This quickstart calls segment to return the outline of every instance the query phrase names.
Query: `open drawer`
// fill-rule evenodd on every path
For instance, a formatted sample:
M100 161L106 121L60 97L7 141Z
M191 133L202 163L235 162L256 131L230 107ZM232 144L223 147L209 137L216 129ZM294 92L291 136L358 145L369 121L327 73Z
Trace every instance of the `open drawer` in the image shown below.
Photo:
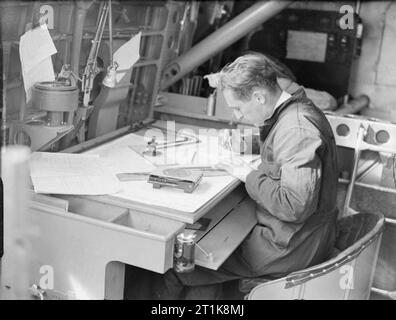
M132 265L156 272L163 273L173 266L173 256L174 238L184 227L184 223L149 214L98 202L83 197L75 196L56 195L56 196L35 197L32 207L37 225L41 230L40 234L41 242L37 247L44 247L56 243L56 253L54 253L58 260L67 257L67 264L74 259L82 259L88 261L97 259L104 263L116 261ZM41 254L49 256L54 249L48 250L40 249ZM53 204L51 207L51 201L47 198L53 198Z
M242 201L226 215L208 232L199 239L195 251L195 263L200 266L208 268L213 270L217 270L242 242L250 232L257 222L255 210L255 202L249 197L247 197Z

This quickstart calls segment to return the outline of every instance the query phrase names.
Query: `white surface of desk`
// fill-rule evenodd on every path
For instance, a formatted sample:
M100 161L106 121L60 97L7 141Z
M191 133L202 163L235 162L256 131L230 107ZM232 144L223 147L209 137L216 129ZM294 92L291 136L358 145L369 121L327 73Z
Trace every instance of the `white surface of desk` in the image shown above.
M112 195L113 197L140 202L148 205L152 204L173 209L192 213L197 211L206 203L214 197L225 187L234 181L234 178L229 176L222 176L220 177L204 177L193 193L185 193L183 190L169 187L165 187L158 189L154 189L152 185L146 181L140 181L122 182L121 184L123 191Z
M131 133L114 141L109 142L86 152L86 154L96 154L105 159L109 160L113 163L112 167L115 173L128 172L147 172L155 165L173 164L178 163L178 164L206 166L215 164L223 158L233 156L230 152L226 151L218 146L218 136L200 136L202 142L194 144L189 144L168 148L167 151L161 150L162 154L157 157L134 157L129 165L125 160L127 151L131 146L144 145L146 143L143 135ZM152 184L145 181L130 181L121 183L121 191L110 196L114 199L126 200L154 206L167 208L188 213L193 213L197 211L217 195L230 186L235 183L236 179L231 176L220 176L218 177L204 177L193 193L184 193L183 190L169 187L165 187L158 189L154 189ZM246 156L246 161L250 161L251 156ZM191 160L194 153L196 154L192 163Z

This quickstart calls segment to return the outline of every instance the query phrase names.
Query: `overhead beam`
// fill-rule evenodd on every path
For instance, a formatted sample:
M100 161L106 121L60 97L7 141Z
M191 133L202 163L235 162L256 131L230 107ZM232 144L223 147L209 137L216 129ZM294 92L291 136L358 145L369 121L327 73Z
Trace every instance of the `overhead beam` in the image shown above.
M213 33L197 44L184 54L174 60L164 68L161 86L162 91L189 73L195 68L208 60L222 50L226 48L269 19L290 5L293 1L259 1L237 16Z

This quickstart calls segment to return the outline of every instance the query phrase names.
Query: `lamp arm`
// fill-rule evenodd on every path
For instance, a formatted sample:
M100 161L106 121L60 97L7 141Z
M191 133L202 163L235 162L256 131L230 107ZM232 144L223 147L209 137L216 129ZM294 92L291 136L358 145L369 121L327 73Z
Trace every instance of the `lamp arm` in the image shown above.
M112 14L112 5L111 0L109 0L109 12L108 10L109 18L109 49L110 65L113 66L113 31Z
M108 12L109 8L107 1L103 6L100 15L100 17L94 39L93 38L92 44L87 61L87 62L82 79L82 89L84 93L83 98L83 106L88 108L91 91L93 87L93 80L97 73L97 58L99 50L100 43L102 38Z

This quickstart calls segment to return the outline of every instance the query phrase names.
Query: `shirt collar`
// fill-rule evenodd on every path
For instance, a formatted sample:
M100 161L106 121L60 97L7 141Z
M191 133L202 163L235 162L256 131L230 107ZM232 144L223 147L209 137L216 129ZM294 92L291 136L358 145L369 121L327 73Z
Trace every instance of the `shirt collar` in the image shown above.
M282 92L278 100L275 105L274 110L274 111L287 100L291 97L291 94L287 93L289 92L283 91Z
M272 117L275 113L276 109L277 109L286 101L292 97L292 95L287 92L282 90L282 92L275 105L274 110L273 108L271 115L263 122L265 122L272 118Z
M300 88L292 95L284 91L283 90L273 110L272 114L269 118L265 120L263 126L260 126L260 141L264 141L269 133L269 132L274 124L276 122L278 118L277 111L282 112L281 108L282 109L286 102L286 101L290 100L290 102L294 101L294 100L303 98L305 95L304 91Z

